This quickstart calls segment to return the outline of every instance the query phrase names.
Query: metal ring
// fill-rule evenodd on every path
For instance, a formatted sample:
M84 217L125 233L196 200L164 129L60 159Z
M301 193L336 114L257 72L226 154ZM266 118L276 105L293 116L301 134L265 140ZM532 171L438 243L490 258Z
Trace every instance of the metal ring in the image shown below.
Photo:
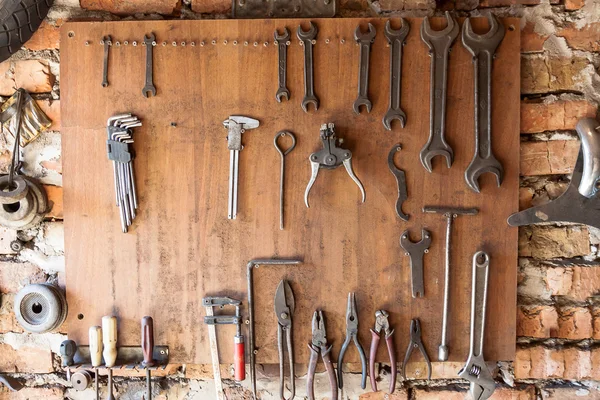
M23 177L18 175L14 176L13 183L17 187L12 190L8 189L9 181L9 175L4 175L0 177L0 204L10 204L15 203L19 201L25 197L28 193L28 189L26 181Z
M276 149L282 157L286 156L288 154L295 148L296 144L296 139L294 135L290 132L284 130L277 133L274 138L274 145ZM290 147L284 151L280 148L277 142L278 139L284 136L290 136L292 140L292 143Z

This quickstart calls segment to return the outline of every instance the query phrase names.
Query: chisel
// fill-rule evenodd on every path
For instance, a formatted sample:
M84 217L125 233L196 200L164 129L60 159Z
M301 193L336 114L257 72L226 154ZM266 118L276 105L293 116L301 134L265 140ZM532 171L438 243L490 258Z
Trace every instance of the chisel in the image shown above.
M154 366L155 364L153 357L154 342L153 327L153 319L149 316L144 316L141 321L141 341L143 356L143 360L142 365L146 368L147 390L146 400L151 400L152 396L151 387L151 372L150 368Z
M100 400L99 391L98 368L102 363L102 352L103 348L102 339L102 328L99 326L92 326L89 330L89 348L91 363L94 368L95 376L95 382L96 400Z
M108 394L106 400L114 400L115 398L113 394L112 369L116 362L117 356L117 320L115 316L104 316L102 319L102 328L103 348L104 346L103 354L105 365L108 370Z

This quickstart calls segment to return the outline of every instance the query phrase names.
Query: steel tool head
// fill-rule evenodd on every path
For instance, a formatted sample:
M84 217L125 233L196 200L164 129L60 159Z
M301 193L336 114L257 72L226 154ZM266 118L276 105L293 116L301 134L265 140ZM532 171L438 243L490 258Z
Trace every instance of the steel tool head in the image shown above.
M302 101L301 106L304 112L308 112L308 104L312 104L316 112L318 110L320 102L318 98L315 96L305 96Z
M426 229L422 228L422 239L417 242L412 242L409 236L409 231L405 230L402 234L400 240L400 244L403 249L408 252L417 251L424 251L429 248L432 240L430 232Z
M307 32L303 30L301 25L299 25L297 31L297 35L298 39L303 41L308 40L312 40L316 38L318 31L318 29L316 25L311 21L310 22L310 28Z
M458 24L454 18L447 10L445 16L447 20L447 26L443 30L439 31L432 30L428 18L424 18L421 27L421 37L424 42L433 50L433 40L439 40L443 38L448 43L448 47L455 40L459 32L459 28Z
M287 43L290 39L291 37L290 32L287 27L284 27L284 31L283 35L279 35L279 33L277 29L274 31L274 40L280 43Z
M485 34L480 35L475 33L472 28L470 18L467 18L464 22L462 32L462 42L465 48L475 57L481 52L485 52L493 54L502 40L505 34L504 25L500 23L495 15L489 12L488 17L490 28Z
M288 100L289 100L290 96L290 91L286 88L278 88L277 92L276 93L276 101L280 103L281 103L283 99ZM317 108L317 106L314 107Z
M249 117L241 116L237 116L233 115L235 116L231 116L223 122L224 128L228 128L230 123L232 122L239 125L242 125L242 128L246 130L250 129L254 129L258 127L260 123L258 120Z
M421 341L421 334L420 321L417 319L412 319L411 322L410 328L410 332L411 342L416 343L420 343Z
M347 328L346 328L348 332L358 332L358 314L356 308L355 294L356 293L352 292L348 294L348 299L346 317L346 322Z
M395 205L395 209L398 216L404 221L408 221L409 215L403 212L402 208L402 204L406 199L408 195L407 193L406 186L405 175L404 171L397 168L395 164L394 159L395 154L401 150L401 146L398 142L398 144L394 145L388 154L388 166L390 170L395 177L397 181L398 187L398 198Z
M447 167L450 168L453 162L453 151L451 147L444 141L444 148L432 149L431 150L429 142L421 151L420 154L420 159L422 164L427 171L431 173L432 171L432 159L437 156L443 156L446 160Z
M386 130L392 130L392 121L397 120L399 121L402 128L406 127L405 126L406 120L406 114L400 109L395 110L391 108L389 108L382 120L384 126Z
M369 23L368 26L368 30L366 33L362 33L360 25L357 26L354 33L354 37L355 41L359 42L369 42L373 43L376 36L376 30L373 24Z
M498 187L500 187L503 180L504 171L501 163L490 153L489 158L481 158L476 155L465 171L464 176L466 182L471 189L477 193L480 193L480 189L478 179L482 174L489 173L495 175Z
M491 375L487 366L481 355L469 357L466 365L458 372L458 376L463 379L470 381L470 390L472 398L476 400L486 400L492 395L495 390L496 386L495 382Z
M327 345L326 334L325 322L324 320L322 310L314 311L312 322L312 344L318 347Z
M395 40L399 40L403 43L410 30L410 24L404 18L400 18L402 25L398 30L391 28L391 20L386 21L384 30L384 34L390 44Z
M293 293L289 284L286 280L282 280L279 284L276 291L274 301L275 308L275 312L277 316L279 324L283 326L291 326L291 318L294 312L295 306L295 302L294 298Z
M372 103L368 98L364 97L359 97L354 101L353 106L353 110L356 115L360 114L360 106L364 106L367 112L369 114L372 108Z
M382 310L378 310L375 314L376 321L375 324L375 332L380 333L383 329L384 333L385 331L386 337L390 335L393 331L394 330L390 331L390 327L388 319L389 315L388 311Z

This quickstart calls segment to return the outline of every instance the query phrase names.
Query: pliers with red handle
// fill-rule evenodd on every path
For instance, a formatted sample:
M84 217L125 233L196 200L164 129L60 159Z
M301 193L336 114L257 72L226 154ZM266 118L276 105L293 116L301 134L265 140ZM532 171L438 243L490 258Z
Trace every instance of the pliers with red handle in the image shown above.
M320 352L324 364L329 378L332 395L331 399L336 400L338 397L338 390L335 372L330 358L330 354L332 347L327 345L325 324L322 311L320 310L314 312L312 323L312 343L308 344L308 346L311 352L308 368L307 385L307 391L309 400L314 400L314 379L319 353Z
M377 386L375 378L375 359L380 339L380 332L383 330L385 334L385 338L390 360L391 369L391 373L389 389L389 394L393 393L395 389L396 377L397 373L396 360L393 342L393 337L394 330L390 328L388 319L389 313L384 310L378 310L375 314L376 319L375 324L375 330L371 329L372 339L370 349L369 363L370 373L370 380L372 389L375 393L377 390Z

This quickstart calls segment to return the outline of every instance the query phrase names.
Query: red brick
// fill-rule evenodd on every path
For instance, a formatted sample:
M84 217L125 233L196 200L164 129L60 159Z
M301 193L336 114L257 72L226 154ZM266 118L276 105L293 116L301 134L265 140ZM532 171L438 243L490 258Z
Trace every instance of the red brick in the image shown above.
M555 308L551 306L545 306L525 307L523 306L518 308L517 313L517 336L526 337L545 338L556 337L558 330L558 314Z
M25 286L32 283L42 283L46 282L47 278L46 274L34 264L5 261L0 263L0 293L15 293Z
M558 337L573 340L578 340L591 338L593 333L592 324L592 316L589 309L582 307L564 307L559 310L558 326L559 325Z
M519 256L524 257L530 257L540 259L569 258L586 255L590 254L589 232L586 227L572 226L557 227L551 226L538 226L534 225L520 228L519 231ZM592 270L600 270L600 268L589 268ZM550 274L551 269L547 269L547 274Z
M580 386L575 387L544 388L541 392L543 400L575 400L573 399L582 400L600 400L600 392L596 389L590 389Z
M431 0L379 0L378 2L380 11L387 11L408 10L421 9L431 10L435 9L435 1Z
M55 81L55 77L51 72L47 61L43 60L23 60L11 61L10 59L0 63L0 95L7 96L12 95L17 88L21 87L31 93L44 93L51 92Z
M516 5L536 5L541 3L541 0L480 0L479 7L502 7ZM551 0L550 3L558 3L558 0Z
M8 344L0 343L0 354L3 354L0 358L0 371L9 373L13 372L26 373L48 373L53 372L52 353L48 350L22 346L17 350Z
M533 347L525 349L519 347L516 352L516 357L514 366L516 379L535 379L562 378L564 375L564 354L557 350L551 349L547 349L543 347Z
M547 289L555 296L563 296L575 301L584 301L597 294L600 287L600 268L589 267L585 266L576 266L574 267L562 268L562 267L546 269L546 276L545 280L547 285Z
M48 170L49 170L55 171L62 175L62 163L61 158L57 159L56 159L41 161L40 164L42 167Z
M520 388L513 388L497 387L490 399L491 400L535 400L535 388L532 386L527 386ZM456 391L458 390L435 390L435 388L429 389L418 389L414 390L414 400L437 400L441 399L448 400L464 400L467 392L466 390Z
M16 320L15 315L13 310L14 304L14 294L3 294L0 298L0 333L13 332L22 333L23 330Z
M119 15L136 14L147 14L156 13L166 15L170 15L180 8L181 4L180 0L80 0L80 5L83 9L98 11L107 11L111 13Z
M350 13L354 12L365 11L369 9L369 2L366 0L338 0L338 11L342 13Z
M523 101L521 104L520 116L521 114L521 133L537 133L546 131L561 130L574 130L577 123L580 118L589 117L594 118L598 110L598 106L585 100L560 100L548 103L532 102Z
M182 368L182 364L168 364L165 369L160 368L156 370L152 370L152 377L165 377L176 374ZM141 369L113 369L113 375L123 377L145 377L145 370ZM99 368L98 371L101 376L107 376L108 370L104 368ZM210 369L212 374L212 365L207 365ZM223 378L228 377L228 375L223 375ZM209 377L212 378L212 375Z
M25 47L30 50L37 51L51 49L59 49L60 37L60 27L62 24L62 20L60 20L55 24L50 23L46 20L44 20L32 37L25 43Z
M531 21L527 21L525 25L521 30L521 52L525 53L536 52L543 52L543 46L548 37L547 35L543 35L535 31L535 23Z
M464 366L464 362L452 362L432 362L432 373L431 375L432 379L452 379L456 377L456 372ZM421 361L415 361L413 362L409 362L406 367L406 374L408 379L424 379L425 375L427 372L427 366L425 362ZM360 370L356 371L360 373Z
M596 340L600 339L600 306L594 306L592 309L593 329L593 339L597 339Z
M584 5L585 4L585 0L565 0L564 2L565 10L571 11L581 9Z
M591 352L588 350L583 350L576 348L567 348L562 350L564 361L565 369L563 377L567 379L577 379L577 380L589 378L592 376L592 361Z
M441 399L448 400L465 400L466 391L444 390L436 390L433 388L431 389L413 389L413 398L416 400L437 400Z
M549 175L554 174L568 174L573 170L578 154L580 146L580 142L575 140L552 140L548 141L534 141L522 142L520 145L521 156L520 161L520 172L521 176Z
M568 25L557 33L557 36L564 37L570 47L574 49L593 52L597 52L600 51L600 22L593 22L579 29L573 24Z
M53 400L64 400L64 389L55 387L48 388L46 387L25 387L17 392L13 392L2 385L0 388L0 400L32 400L36 399Z
M192 0L191 6L192 10L197 13L216 14L221 14L230 13L231 11L232 4L231 0Z
M397 388L393 394L389 394L380 390L380 391L376 392L372 392L361 394L359 396L359 400L407 400L409 399L407 390L403 388Z
M63 219L63 188L58 186L48 185L44 185L45 190L49 200L53 206L50 211L46 216L46 218Z
M581 75L586 73L583 71L590 63L590 61L581 57L560 58L556 57L526 56L521 57L521 94L539 94L560 91L577 91L581 89L582 83Z
M37 103L41 109L47 116L52 122L52 123L49 129L55 131L60 131L61 127L60 110L60 100L38 100Z

